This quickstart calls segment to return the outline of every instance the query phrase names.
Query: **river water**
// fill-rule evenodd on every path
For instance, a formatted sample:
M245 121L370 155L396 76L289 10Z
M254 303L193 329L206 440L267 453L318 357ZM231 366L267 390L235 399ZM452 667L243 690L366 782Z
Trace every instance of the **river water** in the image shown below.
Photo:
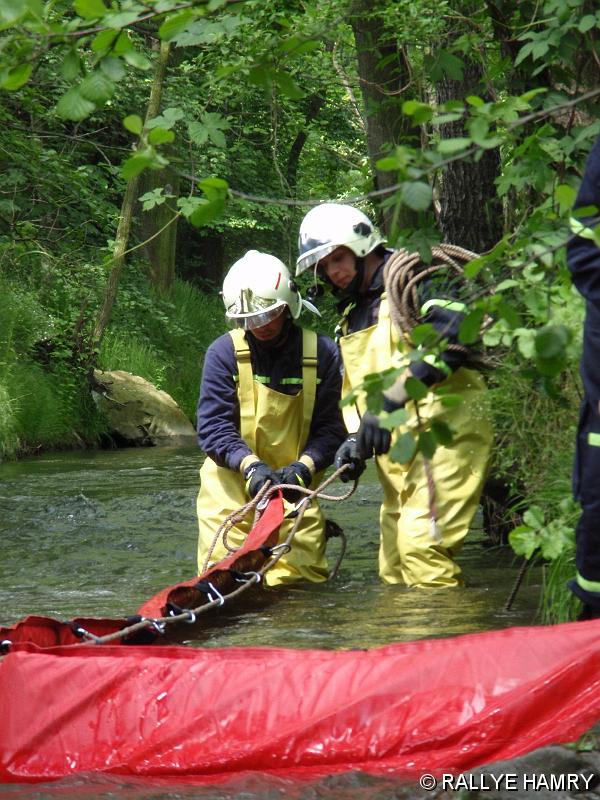
M0 624L11 624L30 613L67 619L77 616L122 617L131 614L160 588L195 576L196 541L195 501L201 457L197 449L142 448L125 450L54 453L0 465L0 535L3 543L0 564ZM275 591L275 600L208 619L205 632L187 646L280 646L300 648L363 648L426 637L447 636L534 623L539 591L535 569L509 612L503 609L519 567L509 549L490 546L483 532L474 528L459 558L467 583L459 590L412 590L382 585L377 574L378 509L381 493L371 465L354 494L342 503L322 503L329 516L342 526L349 543L337 577L327 584L301 586ZM301 786L261 775L215 787L191 787L171 781L150 782L116 778L76 778L38 786L0 786L0 798L55 798L62 797L154 799L173 800L180 798L271 800L278 798L383 798L411 797L411 789L396 781L353 773ZM337 560L339 541L329 543L330 561ZM341 483L327 491L343 493L347 487Z

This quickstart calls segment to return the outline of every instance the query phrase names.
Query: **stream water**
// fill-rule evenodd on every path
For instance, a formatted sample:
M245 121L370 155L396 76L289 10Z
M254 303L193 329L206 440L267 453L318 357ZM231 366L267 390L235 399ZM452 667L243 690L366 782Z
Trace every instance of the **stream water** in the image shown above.
M124 617L159 589L195 575L196 536L195 501L201 457L197 449L145 448L124 450L54 453L0 465L0 534L2 542L0 565L0 624L11 624L29 613L66 619L76 616ZM426 637L448 636L533 623L539 595L536 571L520 590L510 612L503 609L519 568L508 548L491 547L482 531L474 528L459 558L467 584L460 590L413 590L382 585L377 574L378 509L381 495L373 468L369 467L354 495L342 503L322 503L327 512L344 530L349 544L337 578L325 584L300 586L277 591L275 600L213 617L203 634L187 646L217 647L257 645L331 649L369 647ZM270 800L277 798L383 798L411 797L410 789L396 781L354 773L300 785L260 775L212 787L197 787L164 780L152 782L88 776L36 786L0 785L0 798L55 798L62 797L155 799L172 800L179 798ZM335 540L329 544L330 560L335 563L340 545Z

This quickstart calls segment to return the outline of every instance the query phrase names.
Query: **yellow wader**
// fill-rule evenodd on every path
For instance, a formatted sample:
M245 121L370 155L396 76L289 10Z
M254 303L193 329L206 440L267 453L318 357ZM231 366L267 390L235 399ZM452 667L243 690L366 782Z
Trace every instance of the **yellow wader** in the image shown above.
M230 331L234 344L239 373L238 396L240 407L241 436L256 455L275 470L299 459L308 438L315 399L317 379L317 337L314 332L303 330L302 388L297 395L288 395L275 391L254 380L249 348L242 329ZM201 484L197 500L197 512L199 525L198 568L200 573L218 529L228 515L248 502L243 475L218 465L208 456L200 471ZM320 582L326 580L328 571L325 553L324 518L318 504L314 501L305 512L300 526L293 539L291 552L281 558L264 576L269 586L301 580ZM229 545L236 548L243 543L252 526L253 513L238 524L226 535ZM212 553L211 563L220 560L228 554L220 538ZM293 520L284 520L280 530L280 542L285 540L293 524ZM312 480L315 487L319 484L323 473L317 473ZM293 507L285 502L287 512Z
M463 401L455 407L444 407L436 395L430 392L419 404L419 413L424 423L434 417L450 426L454 434L453 443L448 447L439 446L430 462L435 488L435 501L440 538L432 533L428 481L423 457L419 452L406 464L393 463L388 454L376 458L378 472L384 495L380 516L379 574L386 583L420 587L439 586L456 586L462 583L460 567L452 559L460 549L478 505L487 467L492 441L492 432L485 396L486 389L482 376L476 371L460 368L443 382L445 391L462 395ZM343 397L359 386L366 375L401 365L403 358L397 347L399 337L391 322L385 293L381 301L378 324L342 337L340 343L344 366ZM360 419L355 407L345 406L344 417L349 432L357 431ZM409 419L399 432L418 428L414 403L408 402ZM358 391L357 410L362 414L366 408L365 396Z

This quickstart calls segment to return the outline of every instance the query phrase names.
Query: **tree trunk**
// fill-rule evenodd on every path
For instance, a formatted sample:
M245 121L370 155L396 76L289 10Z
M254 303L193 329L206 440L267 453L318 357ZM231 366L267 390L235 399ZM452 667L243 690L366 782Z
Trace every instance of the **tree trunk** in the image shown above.
M420 147L420 134L417 128L411 128L408 119L401 112L402 103L414 95L408 92L410 81L405 54L385 31L385 0L352 0L350 22L356 43L358 71L365 110L367 134L367 146L376 189L386 189L397 183L397 172L377 170L376 162L390 152L397 143ZM402 207L397 223L399 227L413 227L418 219L414 211ZM393 209L388 208L383 211L382 228L389 235L391 231Z
M141 175L140 195L157 188L165 186L165 194L174 196L162 204L140 214L140 229L141 237L144 242L143 250L149 262L151 282L158 292L165 293L171 288L175 275L177 234L176 199L179 194L180 178L177 172L170 167L160 170L147 170Z
M135 203L137 198L140 176L136 175L128 181L122 203L110 271L107 281L102 307L97 318L93 334L93 341L95 348L99 346L110 318L116 297L120 278L124 263L132 222ZM154 78L146 115L146 121L156 116L159 112L163 85L169 56L170 47L169 43L161 42L159 47Z
M491 249L503 235L503 206L497 195L495 182L500 170L500 159L498 149L484 151L482 157L477 161L460 158L449 163L441 176L439 186L439 200L440 206L438 222L444 241L480 253ZM436 85L436 97L439 104L455 99L463 99L469 95L482 95L481 68L475 62L466 61L462 81L445 78ZM441 138L452 138L465 136L461 120L440 125Z

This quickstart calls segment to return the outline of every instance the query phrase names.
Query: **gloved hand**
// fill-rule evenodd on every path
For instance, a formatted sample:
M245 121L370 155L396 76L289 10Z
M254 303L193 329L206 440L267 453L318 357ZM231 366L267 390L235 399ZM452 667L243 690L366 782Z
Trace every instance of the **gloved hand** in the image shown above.
M360 456L357 449L357 438L356 434L352 434L341 444L336 453L334 460L334 465L337 471L343 465L349 464L350 468L343 471L340 475L340 479L343 483L352 480L357 480L364 471L366 467L365 461Z
M361 457L365 459L373 455L380 455L388 452L391 445L391 432L387 429L381 427L377 416L366 410L362 417L357 435L357 450Z
M293 461L289 465L274 471L277 477L276 482L282 484L291 484L308 488L312 480L312 474L309 468L303 463L299 461ZM303 493L289 489L285 489L282 494L286 500L291 503L296 503L305 496Z
M264 461L255 461L246 468L244 472L244 478L246 482L246 491L250 498L254 498L267 481L275 484L279 482L278 477L275 472Z

